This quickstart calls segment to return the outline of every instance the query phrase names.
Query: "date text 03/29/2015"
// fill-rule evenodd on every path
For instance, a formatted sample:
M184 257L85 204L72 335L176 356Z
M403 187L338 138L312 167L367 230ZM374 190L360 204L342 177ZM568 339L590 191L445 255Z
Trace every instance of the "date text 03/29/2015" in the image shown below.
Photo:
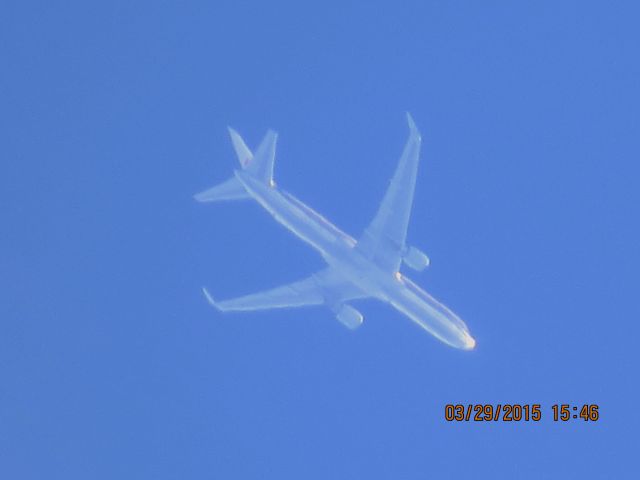
M444 417L446 421L451 422L540 422L543 417L543 409L541 404L446 404L444 411ZM578 420L595 422L599 420L599 406L595 404L574 405L570 404L555 404L550 407L552 421L567 422L573 420Z

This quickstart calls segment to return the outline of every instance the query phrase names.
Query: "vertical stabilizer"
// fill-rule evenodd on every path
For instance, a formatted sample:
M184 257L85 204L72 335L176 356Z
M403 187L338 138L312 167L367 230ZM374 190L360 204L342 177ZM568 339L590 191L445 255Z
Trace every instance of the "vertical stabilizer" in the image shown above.
M275 157L275 151L277 139L277 133L271 130L268 131L254 154L250 150L240 135L233 129L229 127L229 134L236 154L239 162L243 169L253 177L270 185L274 185L273 180L273 173ZM204 191L197 194L193 197L198 201L203 202L212 202L216 201L245 199L250 198L244 187L235 176L228 180Z
M229 132L233 146L240 164L250 175L267 183L271 183L273 179L273 174L275 158L275 152L277 140L277 133L272 130L268 130L260 144L253 154L237 131L229 127Z
M271 130L269 130L265 135L262 141L258 147L250 163L245 168L246 171L254 177L263 181L266 183L272 183L275 157L275 153L277 138L277 133Z

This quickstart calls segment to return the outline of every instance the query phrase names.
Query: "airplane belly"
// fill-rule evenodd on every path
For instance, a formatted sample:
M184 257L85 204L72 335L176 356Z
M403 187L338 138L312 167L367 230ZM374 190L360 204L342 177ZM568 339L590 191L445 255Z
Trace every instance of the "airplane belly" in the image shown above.
M348 247L350 239L355 245L355 240L342 232L321 216L298 200L286 193L267 186L246 182L247 187L252 195L274 218L278 222L302 240L317 250L324 256L329 251Z
M217 302L203 287L203 292L209 303L222 311L240 311L297 306L325 304L332 309L340 321L351 328L360 326L363 316L347 303L355 299L375 297L391 305L443 342L455 347L468 350L474 348L475 343L465 323L455 314L401 274L399 269L402 262L419 271L428 264L428 257L414 247L407 247L406 236L413 199L421 145L421 136L411 116L407 114L409 137L383 199L375 216L358 241L343 232L321 215L293 196L278 188L273 179L273 172L277 134L271 130L267 133L254 154L236 131L228 129L241 168L234 171L234 177L196 195L196 201L207 202L252 198L271 214L276 221L320 253L329 266L305 279L265 291Z
M453 347L469 350L474 348L476 342L471 336L465 323L454 313L430 295L403 276L395 290L389 293L389 303L435 337Z

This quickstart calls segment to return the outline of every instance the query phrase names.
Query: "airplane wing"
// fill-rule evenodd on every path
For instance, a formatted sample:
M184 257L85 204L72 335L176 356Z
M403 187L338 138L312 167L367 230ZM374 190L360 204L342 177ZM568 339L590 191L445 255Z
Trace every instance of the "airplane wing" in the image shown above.
M363 298L367 295L331 268L327 267L302 280L261 292L223 301L215 301L208 291L203 286L203 293L211 305L224 312L229 311L244 311L268 309L297 307L326 304L331 307L339 305L346 301L358 298Z
M376 215L358 242L357 247L364 255L385 269L391 271L398 271L405 244L407 230L413 199L421 142L421 137L411 116L407 112L407 116L410 132L409 137L393 177L383 200Z

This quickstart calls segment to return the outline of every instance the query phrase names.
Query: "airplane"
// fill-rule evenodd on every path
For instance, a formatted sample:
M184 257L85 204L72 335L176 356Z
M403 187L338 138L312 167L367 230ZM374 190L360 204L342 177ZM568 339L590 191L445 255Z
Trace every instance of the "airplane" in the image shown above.
M326 267L299 281L261 292L223 301L216 301L206 288L201 288L206 300L221 312L242 311L322 305L328 307L340 322L350 329L357 329L363 322L363 315L348 303L353 300L373 298L386 302L444 343L463 350L472 350L477 344L466 325L458 316L419 287L399 271L402 263L419 272L429 265L429 257L417 248L405 244L414 192L421 142L421 136L411 116L407 113L409 136L388 189L374 218L357 241L292 195L280 189L273 180L273 174L277 134L269 129L254 154L237 132L229 127L230 137L241 168L236 169L230 179L193 196L198 202L210 202L247 199L254 199L283 226L319 252L327 263Z

